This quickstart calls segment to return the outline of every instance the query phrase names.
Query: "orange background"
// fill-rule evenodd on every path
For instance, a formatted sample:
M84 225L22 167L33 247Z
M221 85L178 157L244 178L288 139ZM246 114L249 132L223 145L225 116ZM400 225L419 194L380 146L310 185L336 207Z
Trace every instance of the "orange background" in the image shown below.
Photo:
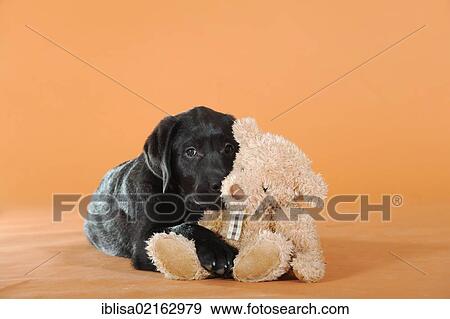
M0 217L5 225L15 209L28 213L33 209L51 207L51 193L91 193L107 169L140 153L145 138L165 114L29 29L27 25L170 113L175 114L195 105L206 105L237 116L254 116L263 128L283 135L296 142L313 160L314 169L323 174L330 187L330 194L355 193L370 194L373 202L378 202L381 194L402 194L404 206L395 211L400 219L419 227L432 219L441 227L449 221L450 139L450 3L446 1L167 1L138 1L134 2L74 1L0 1L0 149ZM340 79L287 113L272 121L275 116L338 78ZM376 55L422 26L426 26L381 54ZM444 228L438 242L449 241ZM369 62L341 78L345 74L372 57Z

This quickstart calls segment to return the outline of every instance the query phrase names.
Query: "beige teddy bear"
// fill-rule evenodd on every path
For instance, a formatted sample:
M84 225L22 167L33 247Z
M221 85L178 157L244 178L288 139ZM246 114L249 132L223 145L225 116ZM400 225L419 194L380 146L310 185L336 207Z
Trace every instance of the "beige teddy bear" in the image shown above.
M320 205L327 194L327 187L321 176L312 172L310 159L293 143L279 136L261 132L254 119L246 118L235 122L233 126L233 134L240 147L231 172L222 183L222 195L227 209L220 211L207 211L199 223L217 233L232 246L238 248L239 252L234 261L233 275L236 280L251 282L275 280L292 268L297 278L306 282L316 282L324 276L325 266L319 239L312 216L300 210L298 205L307 202L312 206ZM147 248L148 254L160 272L170 279L180 279L185 280L209 278L209 272L200 265L193 242L180 235L161 233L149 239Z

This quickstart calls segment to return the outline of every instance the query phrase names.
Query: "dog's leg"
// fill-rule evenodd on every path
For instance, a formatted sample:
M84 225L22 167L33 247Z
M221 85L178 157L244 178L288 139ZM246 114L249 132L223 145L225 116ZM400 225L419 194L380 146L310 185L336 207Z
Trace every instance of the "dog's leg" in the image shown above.
M154 232L150 232L147 236L143 233L140 239L134 242L134 246L133 253L131 257L132 264L135 269L140 270L153 271L157 271L156 267L149 258L147 254L146 248L147 244L146 242L150 236L152 236Z
M207 270L216 275L226 277L230 277L232 272L233 264L234 259L237 253L236 249L226 243L213 232L195 223L185 223L177 226L155 229L145 230L140 232L134 242L135 244L133 251L132 260L133 265L136 269L145 270L156 271L156 268L147 255L146 245L146 241L156 233L171 233L179 234L190 240L194 240L197 255L202 266Z

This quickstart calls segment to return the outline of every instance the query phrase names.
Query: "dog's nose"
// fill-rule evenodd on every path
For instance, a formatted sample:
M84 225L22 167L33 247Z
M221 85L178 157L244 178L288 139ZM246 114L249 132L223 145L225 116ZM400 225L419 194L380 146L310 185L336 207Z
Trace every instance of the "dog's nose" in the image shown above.
M210 187L213 192L220 192L221 188L221 182L214 182L210 184Z

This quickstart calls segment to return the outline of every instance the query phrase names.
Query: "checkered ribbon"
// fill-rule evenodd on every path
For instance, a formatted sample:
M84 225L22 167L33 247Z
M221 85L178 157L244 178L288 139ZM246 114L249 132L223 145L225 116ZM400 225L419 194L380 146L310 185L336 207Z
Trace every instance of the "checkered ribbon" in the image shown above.
M239 239L241 234L243 221L245 216L244 212L234 212L231 216L227 234L227 239L235 240Z

